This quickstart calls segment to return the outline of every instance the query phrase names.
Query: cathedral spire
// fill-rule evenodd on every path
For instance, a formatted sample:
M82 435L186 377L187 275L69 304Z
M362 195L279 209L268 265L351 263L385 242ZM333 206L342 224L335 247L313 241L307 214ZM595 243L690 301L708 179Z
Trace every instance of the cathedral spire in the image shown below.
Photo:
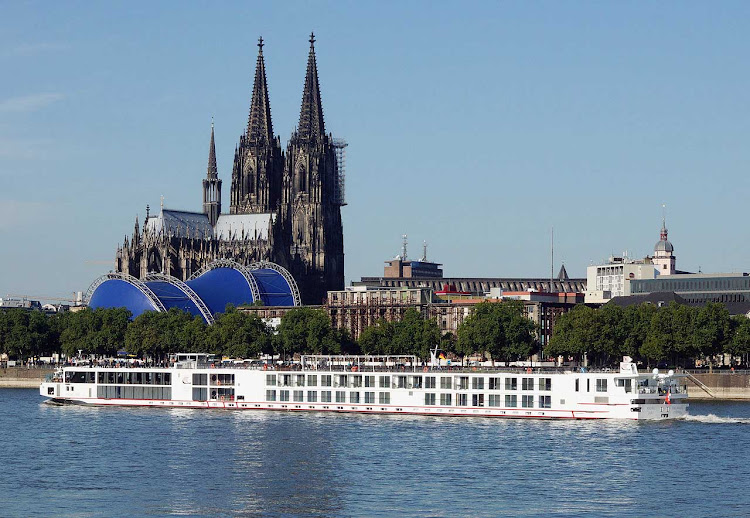
M259 49L258 53L254 83L248 122L247 137L252 141L261 142L271 142L273 139L273 133L271 115L263 53L264 40L260 36L258 44Z
M303 93L298 132L300 138L312 141L320 140L325 134L324 122L318 77L314 45L315 40L314 33L311 33L310 40L310 47L304 88Z
M216 179L218 176L218 171L217 166L215 145L214 128L214 122L212 116L211 128L211 132L209 152L207 172L207 179Z

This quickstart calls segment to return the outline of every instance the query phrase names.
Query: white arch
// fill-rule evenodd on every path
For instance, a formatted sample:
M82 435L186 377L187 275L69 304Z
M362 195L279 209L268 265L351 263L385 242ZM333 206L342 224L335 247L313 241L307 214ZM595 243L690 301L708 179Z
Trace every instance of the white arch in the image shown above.
M208 325L213 324L215 320L209 309L200 297L188 285L176 278L165 274L157 273L149 273L146 278L146 281L157 281L166 282L178 288L194 303L206 321Z
M145 283L130 275L123 273L116 273L112 272L101 276L94 281L89 287L84 299L88 305L94 292L99 286L108 280L120 280L129 283L135 287L148 299L155 311L160 312L166 312L166 309L161 301Z
M301 296L296 282L290 272L281 266L275 263L267 261L260 261L252 263L247 267L251 270L256 269L271 269L279 272L289 285L293 300L293 306L301 306Z
M238 271L245 279L250 289L254 301L261 300L260 295L260 291L256 281L248 267L246 267L230 259L218 259L201 268L192 275L188 280L193 280L206 272L220 268L229 268Z

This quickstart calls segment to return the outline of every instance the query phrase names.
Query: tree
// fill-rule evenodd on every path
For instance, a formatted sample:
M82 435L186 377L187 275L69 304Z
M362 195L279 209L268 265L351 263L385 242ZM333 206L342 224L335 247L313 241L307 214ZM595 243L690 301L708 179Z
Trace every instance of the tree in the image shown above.
M476 352L483 354L489 353L493 360L511 361L528 358L533 351L534 335L534 323L525 317L523 303L516 301L506 301L501 303L491 302L483 302L477 305L474 311L459 327L457 333L458 337L457 344L458 353L462 356Z
M325 311L306 307L299 307L289 311L282 317L275 339L276 350L285 356L296 353L313 354L337 354L341 352L341 340L346 339L346 335L334 331L331 325L330 319Z
M580 303L567 313L560 315L555 324L555 331L544 351L546 356L571 356L580 362L589 352L595 355L598 349L599 337L601 333L599 327L600 323L596 317L596 310Z
M217 315L214 324L206 330L206 342L210 351L216 354L220 354L234 358L257 358L263 353L271 351L271 334L266 324L256 314L246 313L231 307L225 313Z
M739 357L743 358L743 363L747 364L747 358L750 353L750 318L743 315L738 315L731 318L731 338L725 346L725 351L733 357Z
M708 302L698 309L695 318L695 324L693 346L694 354L690 356L699 356L711 358L721 352L731 340L732 327L729 313L725 306L720 303Z

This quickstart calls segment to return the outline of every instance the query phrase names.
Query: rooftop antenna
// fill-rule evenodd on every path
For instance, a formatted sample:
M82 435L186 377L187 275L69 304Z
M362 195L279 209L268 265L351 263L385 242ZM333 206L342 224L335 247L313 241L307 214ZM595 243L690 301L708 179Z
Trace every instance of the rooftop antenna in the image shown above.
M427 240L423 241L423 251L422 262L427 262Z
M403 234L405 235L402 235L403 242L402 243L402 260L405 261L407 260L407 250L408 238L407 234Z
M553 290L554 268L554 227L551 227L551 268L550 283L550 287L549 291L552 292Z

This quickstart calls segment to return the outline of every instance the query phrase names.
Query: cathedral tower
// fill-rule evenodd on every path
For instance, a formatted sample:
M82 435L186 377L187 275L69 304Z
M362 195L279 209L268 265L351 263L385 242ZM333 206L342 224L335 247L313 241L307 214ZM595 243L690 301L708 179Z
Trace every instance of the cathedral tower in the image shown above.
M258 44L259 50L258 54L247 129L246 133L240 137L239 145L235 152L232 176L230 214L259 213L275 212L279 208L283 162L279 137L274 137L273 132L263 51L263 41L261 37Z
M203 181L203 211L208 217L211 226L215 226L221 211L221 186L222 182L218 177L218 173L216 159L214 132L214 125L212 120L208 163L207 172L207 177Z
M297 279L303 292L311 303L320 303L325 297L326 291L343 289L344 277L343 233L339 198L337 194L337 179L336 156L331 137L325 133L324 121L314 45L315 39L311 33L309 53L298 128L292 135L287 147L282 185L282 219L285 229L285 234L289 236L290 269Z

